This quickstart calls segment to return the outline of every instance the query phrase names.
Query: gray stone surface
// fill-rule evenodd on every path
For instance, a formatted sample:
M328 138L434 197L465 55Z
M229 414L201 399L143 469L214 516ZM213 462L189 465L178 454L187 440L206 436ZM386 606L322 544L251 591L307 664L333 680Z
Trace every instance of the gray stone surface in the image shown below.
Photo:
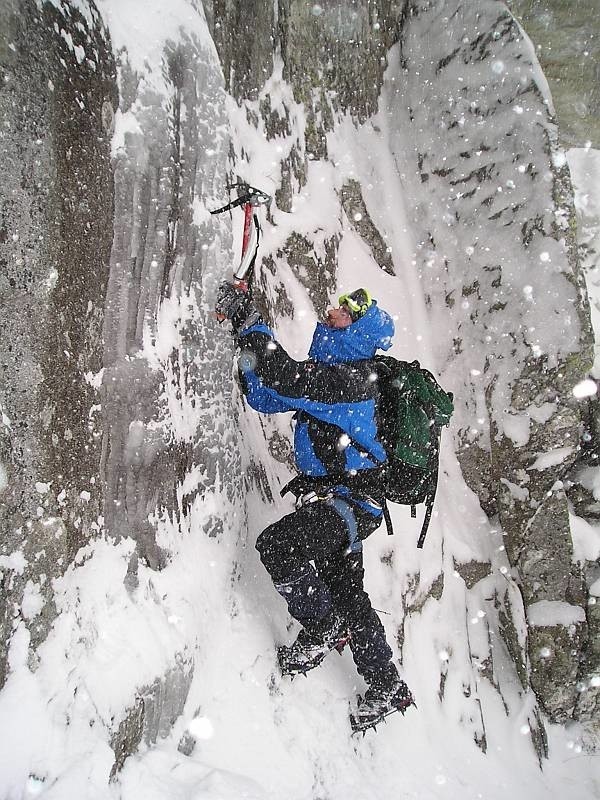
M26 561L22 571L3 567L0 621L0 686L4 679L6 654L13 624L23 618L20 606L24 587L29 580L45 600L41 612L26 622L32 634L32 649L45 638L54 617L51 580L67 568L77 549L100 529L103 497L98 475L102 426L98 388L91 379L102 368L102 320L112 234L113 184L110 155L113 113L117 103L115 69L107 34L92 1L83 3L84 14L66 2L39 6L34 2L7 2L0 4L0 96L2 179L0 190L0 400L3 421L0 427L0 459L8 480L0 499L0 557L20 552Z
M375 261L385 272L391 275L395 274L394 266L390 248L373 222L369 214L364 200L359 182L355 180L349 180L341 189L341 203L350 224L364 241L369 245Z
M499 515L511 564L516 568L526 606L544 597L585 606L585 593L580 569L573 564L567 505L561 481L576 461L582 415L570 391L590 368L592 337L578 256L572 194L566 162L559 152L557 127L546 103L534 51L503 3L482 2L467 4L456 1L413 3L402 34L403 102L407 103L415 141L401 157L407 174L416 168L421 186L413 221L421 249L421 277L440 331L443 318L453 350L440 355L440 364L447 364L442 379L457 387L460 461L463 473L488 513ZM545 248L555 253L556 299L562 310L551 311L564 327L528 323L523 292L534 291L540 266L536 253ZM555 681L531 681L549 715L573 714L572 696L554 696L565 670L559 669ZM530 414L528 441L513 441L508 434L511 421ZM535 466L538 455L570 447L556 465ZM585 630L573 645L561 640L566 662L575 646L580 658L588 643ZM528 658L520 660L512 639L506 642L525 681ZM535 298L545 300L550 273L546 273ZM535 114L535 128L520 119L526 113ZM530 333L547 340L528 340ZM548 357L538 357L547 347Z
M135 701L125 714L111 738L111 746L115 754L115 761L111 771L111 780L117 776L129 756L136 752L143 740L150 747L161 738L166 738L171 731L173 725L182 712L194 673L193 660L179 653L173 666L161 677L156 679L152 685L139 688ZM189 749L192 740L188 737L184 749ZM192 752L193 746L186 755Z
M561 138L567 147L582 147L589 142L595 148L600 148L600 4L593 0L510 0L510 7L536 46L536 51L550 87L558 119Z
M168 41L162 56L164 84L151 87L132 69L126 49L118 54L120 112L133 114L136 124L124 136L114 157L115 195L114 235L106 297L103 392L104 430L101 474L105 487L105 525L108 534L116 540L129 535L137 544L124 582L133 596L138 583L139 561L160 570L171 555L157 544L157 515L167 513L172 519L185 519L193 502L227 475L223 493L242 507L241 467L232 390L233 346L229 332L217 329L212 311L217 283L229 272L232 257L230 225L226 217L210 218L207 209L222 206L228 177L225 170L229 144L226 128L223 78L212 49L181 30L177 41ZM149 745L166 736L183 709L194 672L193 656L178 654L172 667L149 686L139 688L111 741L115 754L113 778L142 741ZM240 526L224 513L207 518L204 529L195 533L212 537L233 536ZM172 327L172 318L161 324L161 312L171 303L175 316L189 319ZM156 341L174 336L172 350L153 352Z
M578 688L579 656L585 643L589 639L585 624L568 626L554 625L555 626L532 627L529 631L529 647L531 663L530 680L544 710L553 721L564 722L573 717L579 693ZM579 718L586 719L586 715L578 713Z
M125 50L119 57L122 113L134 106L138 130L126 133L115 161L115 228L106 301L103 396L105 415L102 472L106 488L105 516L107 530L115 539L129 534L137 542L137 554L155 569L163 566L166 556L156 544L155 528L148 518L158 507L182 515L202 487L198 487L179 504L175 491L193 465L203 468L203 487L211 486L218 472L236 474L240 457L234 444L234 423L228 401L230 381L231 341L216 333L210 314L218 274L224 275L230 241L226 223L219 218L198 223L196 206L214 198L214 207L221 205L228 142L218 132L224 125L222 76L212 53L184 33L180 41L169 43L163 55L166 100L162 92L146 87L133 73ZM204 316L200 328L190 324L181 333L181 347L172 350L158 367L144 355L144 339L157 339L161 302L185 297L191 290ZM200 418L195 436L173 432L167 410L170 396L191 402ZM216 384L226 389L222 407L216 409L212 401ZM227 428L215 427L214 416L224 417Z

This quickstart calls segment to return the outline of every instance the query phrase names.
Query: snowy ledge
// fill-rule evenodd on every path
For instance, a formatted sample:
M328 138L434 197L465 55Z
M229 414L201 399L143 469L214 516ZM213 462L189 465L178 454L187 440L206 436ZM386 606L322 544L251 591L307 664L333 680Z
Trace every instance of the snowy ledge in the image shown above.
M547 601L545 600L534 603L527 608L527 615L530 626L537 627L551 627L559 625L567 627L571 625L587 621L583 607L572 605L563 601Z

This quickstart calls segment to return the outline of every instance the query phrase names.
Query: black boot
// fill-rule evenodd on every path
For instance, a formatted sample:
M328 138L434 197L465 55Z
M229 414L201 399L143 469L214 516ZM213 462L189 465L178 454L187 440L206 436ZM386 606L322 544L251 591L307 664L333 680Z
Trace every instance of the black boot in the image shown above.
M387 669L368 678L369 687L363 697L358 698L358 706L355 713L351 715L350 719L353 732L365 731L369 728L374 727L381 721L390 714L399 711L403 714L412 705L416 705L413 697L406 683L401 680L394 665L389 664Z
M279 647L277 655L282 675L305 674L312 669L318 666L330 652L335 649L340 653L351 638L346 621L336 612L332 611L321 621L306 627L301 630L295 642L290 646Z

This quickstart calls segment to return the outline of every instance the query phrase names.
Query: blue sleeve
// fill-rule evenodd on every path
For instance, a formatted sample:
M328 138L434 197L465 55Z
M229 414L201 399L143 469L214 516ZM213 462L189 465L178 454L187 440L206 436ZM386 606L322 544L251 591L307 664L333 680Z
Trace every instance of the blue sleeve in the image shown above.
M244 393L248 403L255 410L266 414L280 413L294 410L294 407L290 405L286 398L280 396L273 390L263 385L261 381L255 373L250 370L244 371L242 364L239 365L243 375L243 379Z
M258 337L264 348L275 346L271 344L275 342L274 335L270 328L261 321L244 329L239 335L239 344L242 349L238 364L242 380L242 384L247 401L254 410L268 414L285 412L294 410L287 399L279 395L276 390L266 385L255 371L258 361L254 348L248 348L243 340L251 334L265 334L267 338ZM250 341L256 337L251 337Z

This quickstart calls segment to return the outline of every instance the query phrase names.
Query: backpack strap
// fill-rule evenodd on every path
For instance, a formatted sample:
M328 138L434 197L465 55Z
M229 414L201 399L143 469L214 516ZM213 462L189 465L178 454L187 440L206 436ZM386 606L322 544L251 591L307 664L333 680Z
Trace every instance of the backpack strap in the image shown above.
M349 472L328 474L323 476L312 476L304 474L299 474L292 479L281 489L280 494L283 498L289 491L297 497L311 491L326 492L340 485L348 488L351 493L359 495L372 495L379 504L382 493L380 490L383 479L383 467L366 470L361 470L352 476Z
M388 505L385 497L382 504L383 516L385 522L388 535L393 535L394 533L392 521Z
M417 544L417 549L423 549L424 542L428 529L431 518L435 496L435 487L432 495L428 496L426 503L426 511L420 535Z
M435 443L435 449L432 455L436 465L435 469L432 474L430 489L425 500L426 510L421 532L417 544L417 548L422 549L431 519L437 489L439 465L439 436L440 430L439 426L435 425L432 428L432 436L431 441Z

